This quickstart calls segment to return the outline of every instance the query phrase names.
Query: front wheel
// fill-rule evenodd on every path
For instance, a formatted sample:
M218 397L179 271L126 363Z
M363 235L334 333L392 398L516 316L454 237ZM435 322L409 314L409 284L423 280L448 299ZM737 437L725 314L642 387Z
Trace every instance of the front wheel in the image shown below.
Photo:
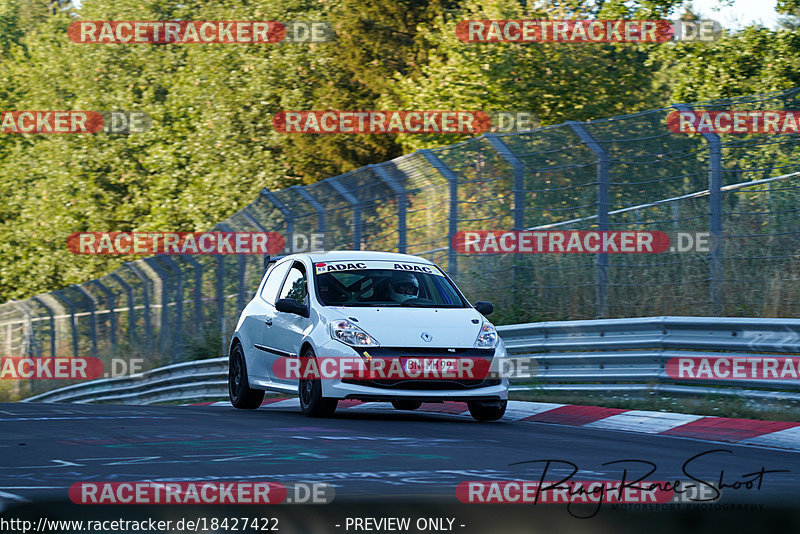
M501 419L506 411L507 401L503 400L504 401L488 402L484 402L478 401L468 402L468 408L471 415L476 421L493 421Z
M232 350L229 359L229 375L228 380L230 401L235 408L242 409L255 409L261 406L265 393L263 390L250 389L249 385L244 355L241 346L237 343Z
M298 387L298 391L301 409L306 416L313 417L329 417L335 412L338 402L336 399L322 397L321 379L300 379ZM314 352L311 348L307 348L302 355L303 358L315 358ZM302 365L301 368L307 368Z

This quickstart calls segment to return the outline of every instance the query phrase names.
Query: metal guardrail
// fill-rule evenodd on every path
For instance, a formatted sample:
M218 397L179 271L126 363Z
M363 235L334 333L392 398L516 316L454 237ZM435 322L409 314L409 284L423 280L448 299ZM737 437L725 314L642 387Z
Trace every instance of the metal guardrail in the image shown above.
M79 403L100 402L130 404L148 404L186 399L197 399L227 397L227 357L216 358L179 363L124 377L95 380L50 391L24 399L23 402L68 402Z
M573 392L628 392L657 391L666 393L732 396L755 400L783 400L800 401L800 380L676 380L667 375L665 365L670 358L682 356L703 357L733 356L744 357L765 354L787 355L800 354L800 319L766 319L663 316L645 318L547 322L501 326L497 327L511 358L533 358L538 367L534 378L513 381L512 391L536 389ZM55 390L28 398L24 402L115 402L141 404L188 399L227 398L227 357L171 365L130 377L97 380Z

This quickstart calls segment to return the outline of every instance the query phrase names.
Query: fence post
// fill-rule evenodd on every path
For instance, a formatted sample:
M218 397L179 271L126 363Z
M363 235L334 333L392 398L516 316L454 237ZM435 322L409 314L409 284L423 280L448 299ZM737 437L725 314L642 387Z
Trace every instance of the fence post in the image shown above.
M187 262L191 264L194 270L193 304L194 306L193 317L194 323L194 329L201 328L203 324L202 303L202 288L203 266L189 254L183 257Z
M41 300L37 295L31 298L47 311L49 320L50 334L50 353L51 357L56 357L56 340L55 319L54 314L52 309Z
M240 213L243 217L261 232L267 233L269 231L247 210L247 206L240 211ZM262 261L259 265L263 265L263 256Z
M392 191L395 195L397 205L398 227L398 253L406 253L407 249L407 226L406 222L407 204L407 191L405 187L398 183L396 179L387 171L383 168L383 164L371 164L367 166L374 171L382 182L384 182Z
M110 324L110 330L109 335L111 347L111 353L113 357L116 353L116 318L114 309L115 305L115 297L112 291L98 280L92 280L88 283L92 284L103 292L108 303Z
M290 253L293 251L294 216L293 212L287 207L272 193L265 188L260 191L260 195L264 197L282 213L286 222L287 230L287 238L286 251Z
M216 318L217 322L220 326L221 334L221 344L222 350L221 354L225 355L227 351L226 348L226 334L224 308L224 303L225 299L224 288L225 256L221 254L215 254L216 264L215 296L216 302Z
M514 178L513 183L514 217L514 230L521 231L525 229L525 200L524 181L525 165L501 139L496 134L488 133L483 135L498 153L512 166ZM518 256L514 255L512 259L513 269L512 291L513 295L512 299L515 307L519 306L519 300L521 287L517 287L522 282L520 272Z
M353 220L352 238L353 240L353 250L361 250L361 202L351 193L347 189L339 180L339 175L328 179L327 181L339 195L352 206Z
M135 346L135 326L136 322L135 317L135 303L131 286L118 274L115 271L109 274L122 288L126 294L128 305L128 319L129 341L131 351Z
M71 323L73 357L79 357L78 346L78 338L77 323L75 315L75 310L74 303L64 294L63 290L56 290L51 293L57 295L67 306L69 310Z
M148 279L139 268L135 266L131 261L123 265L133 272L135 276L139 279L142 285L143 299L143 311L146 345L148 352L152 353L153 349L153 333L150 314L150 304L148 284Z
M318 231L324 235L326 231L326 211L323 205L303 187L298 185L289 187L291 189L297 191L300 196L310 204L317 214L318 224Z
M94 296L89 293L81 284L76 284L72 286L85 296L90 301L90 333L93 356L97 357L98 353L97 335L96 300Z
M458 213L458 177L444 162L429 149L418 150L426 159L447 181L449 185L448 248L448 275L455 280L457 279L457 252L452 245L453 239L457 231Z
M245 286L246 264L246 256L238 253L237 262L238 269L237 274L237 292L236 309L237 315L245 308ZM229 226L225 223L218 223L217 226L225 232L234 232L234 229Z
M11 298L10 303L18 309L24 315L25 319L23 325L23 334L20 355L36 357L36 344L31 315L32 315L25 305Z
M172 334L172 361L180 361L183 351L183 327L182 329L184 297L183 276L182 268L168 255L162 255L161 257L170 267L176 274L177 282L176 286L175 317L175 324Z
M566 122L579 137L582 142L590 148L597 158L597 181L598 185L597 202L597 218L599 231L609 231L609 180L610 160L608 154L599 143L589 132L582 123L571 121ZM608 253L597 253L596 258L596 318L608 317L608 266L609 262Z
M721 290L723 278L722 263L722 179L721 174L722 170L721 161L722 155L720 137L715 133L700 133L709 145L708 181L709 193L709 228L712 238L712 242L710 254L710 288L711 310L712 315L719 316L722 311L722 294ZM691 107L685 104L676 104L672 106L679 111L692 111Z
M155 272L161 284L161 315L159 337L159 352L162 357L165 356L168 348L169 330L168 312L169 286L168 276L164 270L156 263L152 257L148 257L141 260Z
M513 185L514 211L514 230L523 231L525 227L525 200L524 181L525 165L497 135L492 133L488 133L483 135L498 153L512 166L514 176Z

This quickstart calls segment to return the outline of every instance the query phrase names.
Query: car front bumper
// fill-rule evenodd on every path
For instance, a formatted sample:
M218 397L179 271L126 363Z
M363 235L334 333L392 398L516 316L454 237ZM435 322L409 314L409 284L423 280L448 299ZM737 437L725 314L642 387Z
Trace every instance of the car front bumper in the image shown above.
M322 380L322 396L337 399L356 399L366 401L388 401L402 399L430 402L457 401L483 401L488 402L508 400L508 379L504 377L494 378L488 377L483 380L476 379L472 380L447 379L441 380L359 380L336 378ZM404 349L365 349L376 355L390 355L396 357L406 352L408 357L448 357L459 358L458 354L450 355L443 351L451 349L427 349L419 347ZM336 341L332 340L317 348L317 355L325 357L360 357L360 353L353 348ZM487 359L494 361L507 356L502 340L493 351L481 351L490 354ZM459 355L474 356L476 352L471 349L458 349Z

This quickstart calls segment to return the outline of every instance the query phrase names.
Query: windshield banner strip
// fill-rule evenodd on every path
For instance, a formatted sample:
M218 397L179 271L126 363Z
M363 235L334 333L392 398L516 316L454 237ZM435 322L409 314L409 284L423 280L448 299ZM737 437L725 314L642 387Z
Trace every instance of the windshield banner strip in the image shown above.
M408 262L399 262L368 260L370 261L330 262L315 262L315 274L321 274L331 272L365 270L392 270L413 272L429 274L444 277L443 273L434 265Z

